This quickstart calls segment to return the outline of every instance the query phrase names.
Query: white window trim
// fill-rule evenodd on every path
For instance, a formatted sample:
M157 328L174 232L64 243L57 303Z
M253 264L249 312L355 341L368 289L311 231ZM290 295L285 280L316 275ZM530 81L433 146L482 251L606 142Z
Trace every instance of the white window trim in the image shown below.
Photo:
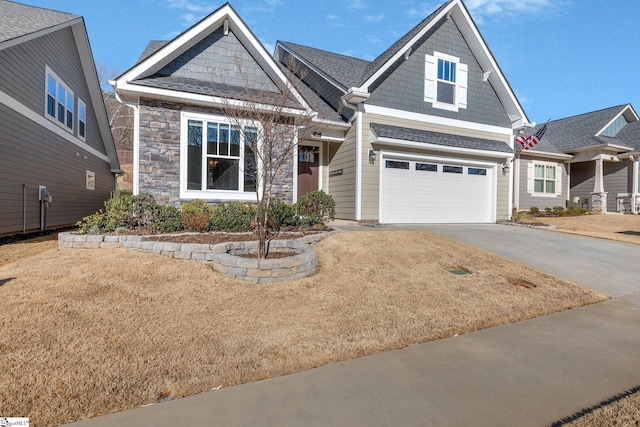
M187 158L188 120L196 120L206 122L228 123L231 126L235 125L226 117L221 115L206 114L187 112L182 112L181 117L180 140L180 199L195 199L229 201L256 201L256 192L247 192L240 190L187 190ZM241 146L239 164L239 187L243 182L240 177L244 176L244 142L241 138ZM206 145L203 140L203 147L202 172L206 171L206 166L207 156L204 152ZM240 124L243 126L257 127L260 134L260 128L259 124L248 121ZM206 131L206 124L203 123L203 138ZM261 163L257 157L258 164L257 167L261 169Z
M86 189L94 191L95 189L95 172L87 170L86 171Z
M86 105L83 100L78 97L76 116L77 118L77 136L80 140L85 141L86 141L87 129L87 110ZM85 114L84 120L81 121L84 123L84 135L83 137L80 133L80 124L81 120L80 115L81 106L85 107L84 108Z
M425 54L425 102L431 103L434 108L457 112L461 109L466 109L467 105L468 73L468 65L460 62L460 58L436 51L434 51L433 56ZM450 104L437 101L438 85L437 71L439 58L456 64L456 80L454 90L454 103Z
M75 106L75 94L61 78L46 65L45 68L44 102L44 113L45 117L73 135L76 128L75 120L72 121L72 126L70 129L66 124L66 114L68 110L67 108L66 99L65 100L65 115L63 123L59 121L57 115L58 110L57 107L58 100L56 91L56 103L53 116L48 113L48 79L50 74L56 81L58 85L65 87L65 93L70 93L73 99L74 105L74 109L73 114L77 114Z
M558 198L562 191L562 171L561 164L553 162L549 162L533 160L529 164L528 177L527 175L528 187L527 191L532 197L547 198ZM541 192L535 192L535 179L541 179L535 177L535 166L545 166L545 177L546 175L546 167L550 166L555 168L556 175L555 182L555 190L553 193ZM545 183L550 179L544 178ZM547 188L544 183L542 188Z

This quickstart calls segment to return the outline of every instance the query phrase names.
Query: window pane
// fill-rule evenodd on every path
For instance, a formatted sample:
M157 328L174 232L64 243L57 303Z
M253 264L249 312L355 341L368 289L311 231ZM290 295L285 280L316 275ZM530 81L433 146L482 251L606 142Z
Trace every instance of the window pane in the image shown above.
M233 156L239 157L240 155L240 134L239 130L237 126L232 126L231 130L230 145L230 155Z
M437 86L437 101L443 103L454 104L454 90L455 86L451 84L438 81Z
M218 139L218 123L207 123L207 153L211 155L218 155L218 149L217 145Z
M79 122L79 127L78 131L80 136L83 137L85 137L85 123L82 121Z
M545 184L546 184L545 192L548 193L555 193L555 181L547 180Z
M56 91L57 83L54 77L50 75L48 75L47 89L48 93L54 97L56 96Z
M556 168L552 166L547 166L546 169L546 178L555 180L556 176Z
M462 174L463 172L463 168L460 166L454 166L444 165L443 168L443 172L446 173L451 173Z
M385 164L386 169L387 168L400 169L404 169L408 170L409 168L409 162L387 160Z
M248 147L245 142L244 173L244 192L255 192L256 190L255 178L256 164L255 154L249 146Z
M534 192L541 193L543 192L544 188L544 180L540 180L536 179L534 182Z
M245 146L250 146L248 147L255 146L255 145L257 141L257 128L253 127L246 127L245 130Z
M210 158L208 161L208 176L207 189L227 190L238 190L239 182L238 176L239 172L239 159L228 159Z
M415 169L421 171L430 171L437 172L437 165L435 164L420 163L416 163L415 165Z
M447 81L450 81L450 63L447 61L445 61L444 64L444 74L443 79Z
M442 59L438 59L438 79L443 79L444 77L444 62Z
M534 177L537 178L544 178L545 176L544 166L542 165L535 165L534 173Z
M64 103L66 99L66 92L64 86L63 86L59 84L58 87L58 96L57 98L59 102L64 104Z
M468 174L471 175L479 175L486 176L487 172L487 170L483 168L470 168L472 167L468 168Z
M64 123L65 121L65 108L63 104L59 102L58 103L58 113L57 117L59 122Z
M68 92L67 93L66 104L66 108L71 111L73 112L74 110L74 98L72 93Z
M229 124L219 124L219 155L229 156Z
M449 81L454 82L456 82L456 64L453 62L450 63L451 69L450 77Z
M67 111L67 115L66 124L71 130L73 127L73 114L71 111Z
M51 115L51 116L55 117L56 109L56 102L55 98L50 95L47 95L47 114Z
M188 120L188 149L187 184L187 190L202 190L202 122L194 120Z

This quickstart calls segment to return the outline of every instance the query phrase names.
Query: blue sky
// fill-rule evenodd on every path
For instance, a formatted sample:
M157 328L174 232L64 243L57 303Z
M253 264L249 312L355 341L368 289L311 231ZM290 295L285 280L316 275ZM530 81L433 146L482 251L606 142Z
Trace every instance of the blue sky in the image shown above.
M630 102L640 112L640 24L640 2L632 0L465 0L466 5L524 108L531 121L543 122ZM233 0L231 4L271 53L278 39L372 60L445 1L391 0ZM198 0L17 0L28 4L73 13L84 17L96 62L116 74L131 67L149 41L170 39L222 5L224 1Z

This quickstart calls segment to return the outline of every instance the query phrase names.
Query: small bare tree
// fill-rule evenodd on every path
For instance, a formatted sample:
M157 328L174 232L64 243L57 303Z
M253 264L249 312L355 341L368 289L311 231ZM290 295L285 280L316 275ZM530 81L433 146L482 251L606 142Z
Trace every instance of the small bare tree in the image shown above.
M287 166L298 160L293 157L299 142L319 131L319 124L313 120L317 115L309 108L304 107L305 102L295 97L295 78L289 78L289 83L280 85L275 88L271 79L256 83L255 76L242 68L238 58L234 61L238 72L236 76L242 78L243 86L233 99L224 98L222 111L245 142L245 158L250 158L244 173L252 177L255 185L257 210L256 229L259 240L258 258L266 257L268 249L268 242L273 236L269 213L277 183L286 178ZM289 72L295 73L297 64L289 62Z
M116 70L109 67L104 64L98 63L96 67L99 82L102 92L103 101L108 115L109 123L117 150L131 150L133 147L133 139L134 121L131 109L118 101L108 82L118 74Z

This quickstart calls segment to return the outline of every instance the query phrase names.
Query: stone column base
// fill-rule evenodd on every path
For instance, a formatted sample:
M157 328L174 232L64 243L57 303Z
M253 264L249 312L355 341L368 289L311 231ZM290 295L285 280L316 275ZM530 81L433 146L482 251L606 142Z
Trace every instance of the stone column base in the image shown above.
M591 193L592 208L592 212L597 213L607 213L607 195L606 191L601 193Z

